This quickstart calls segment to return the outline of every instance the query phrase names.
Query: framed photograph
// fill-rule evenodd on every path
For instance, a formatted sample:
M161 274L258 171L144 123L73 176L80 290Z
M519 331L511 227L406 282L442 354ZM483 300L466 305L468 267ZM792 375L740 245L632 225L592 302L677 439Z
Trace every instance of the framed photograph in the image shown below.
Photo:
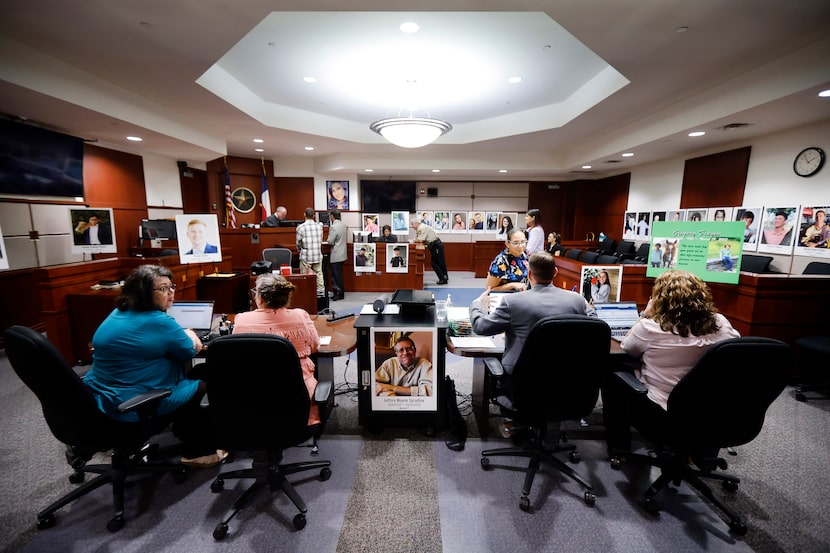
M2 232L2 228L0 228L0 270L9 269L9 263L7 255L7 251L5 245Z
M787 206L785 207L765 207L763 213L760 229L760 241L757 248L759 252L790 254L798 231L797 227L799 216L798 206Z
M451 232L456 233L467 233L467 221L468 219L467 212L463 212L454 211L452 214L452 219Z
M652 213L651 222L652 224L656 222L666 221L667 219L667 212L665 211L655 211L653 212Z
M498 232L499 226L499 212L486 212L486 217L485 230L489 232Z
M327 200L327 209L338 209L342 211L350 210L349 193L349 181L333 180L326 180Z
M376 243L355 243L353 249L353 263L355 273L366 272L374 272L376 265L376 252L375 247Z
M733 220L732 217L733 207L716 207L714 208L709 208L708 216L708 220L718 222L730 221Z
M686 210L686 221L691 222L698 222L707 221L708 208L691 208Z
M374 372L374 387L372 395L371 407L373 411L437 411L440 392L440 382L434 382L433 369L437 361L435 356L439 355L437 341L438 328L425 328L414 332L411 328L373 327L370 335L371 366Z
M799 224L799 232L795 250L795 255L826 258L830 257L830 225L827 221L827 217L830 212L830 206L821 205L819 206L802 206Z
M469 232L485 232L485 212L481 211L476 211L472 212L469 212L468 223L467 227Z
M600 265L583 265L581 270L580 289L580 294L591 304L599 303L618 302L620 297L623 265L617 265L604 266Z
M734 220L744 222L745 226L743 251L757 251L759 239L758 231L763 210L760 206L754 207L743 206L741 207L736 207L734 211Z
M217 214L179 214L175 216L176 223L180 257L180 264L211 262L220 262L222 258Z
M686 211L684 210L672 210L667 212L667 221L672 222L680 222L685 221Z
M391 226L393 234L406 234L410 231L409 220L409 211L391 211ZM432 222L430 216L429 225Z
M435 222L433 216L433 211L422 211L418 213L420 221L430 227L435 228L434 225ZM407 230L409 229L408 222L408 216L407 219Z
M650 236L651 220L651 212L637 212L636 235L636 236L641 238Z
M496 238L500 240L507 240L507 233L518 225L518 213L514 212L509 213L498 213L498 227L496 235Z
M386 272L391 273L408 273L408 251L409 245L405 243L394 243L392 244L386 244Z
M71 253L116 253L117 251L114 229L112 208L98 208L94 209L84 208L68 208L72 240Z
M445 232L443 233L450 232L451 222L450 224L451 218L450 212L446 211L435 211L433 216L434 220L433 227L437 233Z
M380 236L379 221L379 214L375 213L362 213L362 232L364 235L377 237Z
M624 216L623 234L623 238L633 239L637 233L637 213L632 211L633 212L626 212Z

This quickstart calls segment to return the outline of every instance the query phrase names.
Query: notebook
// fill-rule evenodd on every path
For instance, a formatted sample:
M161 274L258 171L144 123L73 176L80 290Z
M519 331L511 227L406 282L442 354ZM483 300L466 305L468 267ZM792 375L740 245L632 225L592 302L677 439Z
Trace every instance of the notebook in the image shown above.
M611 303L598 303L593 306L598 317L610 326L612 339L619 341L627 334L630 329L639 319L639 311L636 302L615 302Z
M204 341L210 333L213 318L214 304L214 300L193 300L191 301L175 301L167 311L179 324L182 328L191 329L195 332L200 339Z

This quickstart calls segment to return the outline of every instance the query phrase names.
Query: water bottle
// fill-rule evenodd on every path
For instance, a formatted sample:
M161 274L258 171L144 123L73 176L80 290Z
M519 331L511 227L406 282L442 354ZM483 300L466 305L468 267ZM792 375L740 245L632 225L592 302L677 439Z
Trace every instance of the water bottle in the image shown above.
M451 294L448 294L447 299L447 307L448 309L452 307L452 305Z

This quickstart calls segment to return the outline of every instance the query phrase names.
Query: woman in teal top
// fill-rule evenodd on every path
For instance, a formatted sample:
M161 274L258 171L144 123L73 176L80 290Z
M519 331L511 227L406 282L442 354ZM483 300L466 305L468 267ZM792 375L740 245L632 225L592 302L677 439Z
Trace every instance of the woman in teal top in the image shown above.
M136 268L126 279L116 308L98 328L93 337L93 367L84 377L85 384L92 389L100 410L114 419L129 422L138 421L136 413L120 414L117 409L119 404L141 393L161 389L171 389L171 395L162 400L157 410L158 415L171 415L175 434L184 442L187 449L186 457L197 457L216 452L206 409L200 408L199 404L206 391L206 383L186 378L185 366L202 348L202 343L192 330L182 328L166 311L173 303L175 291L172 272L166 266L144 265Z

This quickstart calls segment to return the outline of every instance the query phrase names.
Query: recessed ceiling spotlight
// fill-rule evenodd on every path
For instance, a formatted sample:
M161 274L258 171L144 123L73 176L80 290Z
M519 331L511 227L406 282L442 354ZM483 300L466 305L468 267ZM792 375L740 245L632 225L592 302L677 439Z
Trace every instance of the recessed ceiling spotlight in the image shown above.
M626 152L621 154L623 158L624 157L633 157L634 155L634 154L630 152Z
M314 151L315 148L312 146L307 146L303 148L307 151Z
M368 173L371 173L375 170L368 168L364 170L364 171Z
M255 150L253 151L260 153L264 152L264 149L262 148L255 148Z
M508 79L508 83L514 84L522 82L522 78L517 76L513 76L515 77L511 77Z
M582 165L581 168L584 169L590 169L593 167L590 165Z
M828 89L826 90L820 91L818 94L819 97L826 98L830 97L830 89Z
M305 76L304 78L303 76L303 81L307 83L315 83L317 82L317 78L312 76Z
M252 140L254 141L252 142L257 143L264 143L264 140L260 138L256 138Z
M403 33L410 34L415 33L419 31L419 25L414 22L405 22L400 25L400 29Z
M674 32L678 34L681 34L686 32L690 29L686 26L680 26L676 28L675 28Z
M439 169L432 169L431 171L434 173L439 173L442 171Z
M695 131L688 133L688 136L691 137L697 137L702 136L706 134L705 131Z
M136 136L127 136L126 138L128 141L139 142L140 142L144 140L140 137Z
M505 169L501 169L500 168L499 173L506 173L509 172Z

